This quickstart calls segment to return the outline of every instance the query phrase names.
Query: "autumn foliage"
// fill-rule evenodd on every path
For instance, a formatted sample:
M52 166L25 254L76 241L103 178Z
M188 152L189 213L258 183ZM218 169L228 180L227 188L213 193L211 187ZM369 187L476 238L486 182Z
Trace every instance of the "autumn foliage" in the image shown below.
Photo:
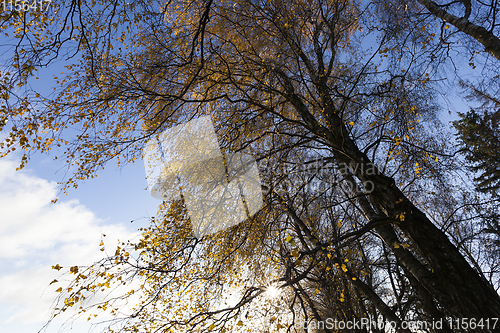
M81 180L94 176L110 162L120 164L138 162L147 139L168 128L203 115L211 115L221 147L226 152L246 151L259 161L265 205L257 215L238 225L211 236L195 239L183 201L164 201L139 240L124 241L116 250L102 247L105 258L90 267L69 267L72 284L59 288L59 304L54 310L54 316L73 308L90 320L103 315L111 331L154 332L298 331L308 322L332 318L345 321L367 317L392 321L500 317L499 275L495 222L499 215L497 199L478 194L465 179L469 175L445 125L439 120L441 81L454 62L489 65L495 56L495 39L475 38L476 27L487 27L494 38L496 26L486 5L465 2L437 5L433 2L321 0L269 1L84 1L54 2L53 11L2 13L2 33L13 40L12 59L1 72L2 121L8 136L1 145L3 156L17 149L23 151L22 168L34 152L57 149L73 171L62 188L76 187ZM58 59L66 60L65 70L53 76L51 95L30 89L38 69ZM458 15L465 8L468 21L442 21L442 14ZM271 287L281 291L275 299L265 291Z

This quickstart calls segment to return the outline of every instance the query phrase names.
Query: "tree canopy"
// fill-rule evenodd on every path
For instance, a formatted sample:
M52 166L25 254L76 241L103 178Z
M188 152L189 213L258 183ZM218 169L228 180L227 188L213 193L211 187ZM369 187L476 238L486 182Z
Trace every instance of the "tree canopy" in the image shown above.
M397 332L410 332L400 323L410 320L443 320L443 331L469 330L451 325L453 319L472 318L481 325L470 329L485 332L500 331L500 326L485 326L485 318L500 318L498 239L498 198L474 192L451 135L439 118L445 78L468 74L483 95L499 86L495 70L481 76L462 72L465 67L498 68L499 49L497 3L461 1L446 3L427 1L274 0L131 2L113 0L83 1L53 2L49 11L26 10L1 12L1 27L11 59L2 64L1 81L3 127L9 136L0 146L4 156L17 149L23 151L22 168L33 152L62 147L61 156L74 168L63 187L77 186L79 181L94 176L113 159L119 164L139 161L146 141L165 129L204 115L212 116L221 148L226 152L247 152L258 160L265 203L261 211L247 221L216 234L197 239L192 232L183 201L164 201L139 241L123 242L113 254L89 267L70 266L68 274L74 274L72 285L59 287L60 303L54 310L54 316L73 307L84 316L111 315L110 331L157 332L301 331L305 323L320 322L329 318L341 321L379 317L398 324ZM67 62L65 71L54 76L53 93L45 96L30 87L39 69L61 59ZM486 140L478 147L473 128L461 136L466 145L483 153L494 152ZM101 293L109 289L115 291L102 300ZM454 88L470 91L466 84ZM280 291L274 299L269 290ZM486 156L473 154L482 162ZM492 164L489 172L499 173ZM321 327L328 333L337 329Z

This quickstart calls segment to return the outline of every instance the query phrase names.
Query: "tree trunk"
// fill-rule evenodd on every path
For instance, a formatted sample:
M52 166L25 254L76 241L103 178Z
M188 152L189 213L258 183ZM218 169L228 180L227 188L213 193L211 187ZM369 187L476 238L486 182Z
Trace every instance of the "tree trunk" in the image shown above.
M425 288L453 315L459 318L500 318L500 297L489 283L483 279L469 264L444 233L431 222L424 213L414 206L395 185L394 180L380 173L373 175L366 175L362 170L369 170L366 166L371 164L367 156L358 151L357 158L359 164L364 164L365 168L357 167L355 176L363 182L370 181L375 184L373 192L368 195L372 205L382 208L391 217L395 218L395 223L416 246L426 263L427 267L423 265L407 250L393 243L397 241L397 237L391 226L383 226L376 229L400 261ZM397 220L398 215L404 215L404 218Z

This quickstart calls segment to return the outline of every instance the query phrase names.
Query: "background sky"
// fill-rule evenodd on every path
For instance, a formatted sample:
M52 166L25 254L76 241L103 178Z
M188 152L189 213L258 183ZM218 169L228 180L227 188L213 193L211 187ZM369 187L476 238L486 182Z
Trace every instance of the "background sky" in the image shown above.
M55 279L61 280L61 272L50 268L57 263L63 267L89 265L104 257L105 253L100 251L99 243L103 240L107 251L113 254L117 245L117 239L125 241L138 236L137 229L148 224L148 217L155 215L160 201L152 197L147 189L147 183L143 162L138 160L135 166L129 165L119 169L113 161L95 178L79 183L78 189L70 189L67 196L60 191L61 185L56 183L65 179L66 166L62 160L53 160L54 155L59 155L55 150L53 155L35 153L25 168L19 171L14 170L19 166L21 154L15 153L0 159L0 277L0 333L34 333L39 331L50 317L51 306L57 295L55 290L66 283L48 284ZM37 79L30 79L30 87L44 96L50 95L55 84L54 76L60 76L61 71L67 72L63 65L69 65L68 58L53 62L51 66L37 70ZM85 318L61 327L69 315L50 324L46 332L88 332L92 327ZM1 142L9 129L9 123L0 134ZM0 56L0 68L3 59L9 57L9 50ZM54 198L59 198L55 204L50 202ZM73 58L70 62L76 62L78 58Z
M88 265L102 258L104 253L99 250L99 244L102 238L109 253L114 253L117 238L124 241L138 236L137 229L148 223L147 216L154 216L159 201L150 196L149 191L145 190L147 184L142 162L118 170L111 165L96 178L82 183L78 189L70 190L68 196L61 193L57 181L61 181L65 170L49 156L37 154L24 170L16 171L20 157L15 155L0 159L0 243L3 247L0 256L0 331L8 333L31 333L38 332L49 318L50 307L58 293L54 291L65 283L49 285L52 280L60 277L60 272L51 269L51 265L58 264L65 267L77 265ZM71 325L61 329L62 320L55 321L46 332L86 332L91 328L85 317ZM60 198L54 205L50 201L56 197Z

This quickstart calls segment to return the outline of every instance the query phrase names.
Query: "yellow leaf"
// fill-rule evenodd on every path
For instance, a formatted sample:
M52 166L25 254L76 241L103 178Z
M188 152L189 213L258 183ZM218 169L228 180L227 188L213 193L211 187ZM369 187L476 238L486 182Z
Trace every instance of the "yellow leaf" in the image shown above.
M58 292L62 292L63 288L62 290L62 287L60 287L55 291Z
M449 25L447 25L443 28L445 29L449 29Z
M243 326L243 322L241 320L237 322L239 323L235 324L238 326Z
M349 125L353 126L355 124L352 120L349 124Z

